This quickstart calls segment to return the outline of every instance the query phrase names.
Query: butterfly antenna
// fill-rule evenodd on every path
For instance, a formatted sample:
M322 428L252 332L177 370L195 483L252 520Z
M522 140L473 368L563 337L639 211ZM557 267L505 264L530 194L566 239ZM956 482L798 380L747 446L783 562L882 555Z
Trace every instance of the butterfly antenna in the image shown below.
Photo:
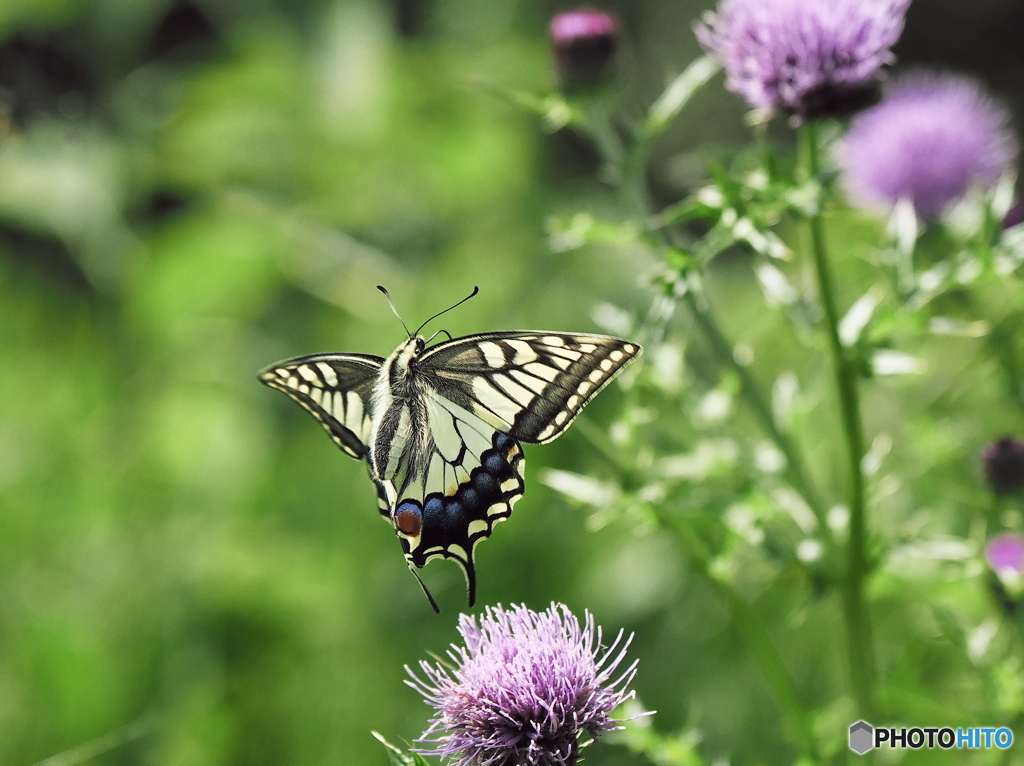
M429 591L421 578L415 570L410 567L409 571L413 574L423 591L435 613L440 614L441 610Z
M429 345L438 335L443 334L447 335L450 342L453 339L451 334L446 330L441 330L436 331L428 340L427 338L426 344Z
M377 289L383 293L387 300L393 312L399 319L408 336L412 339L413 334L409 332L408 328L404 321L395 307L391 297L387 289L380 285L377 285Z
M479 292L479 286L474 286L472 293L455 304L443 310L432 316L422 323L416 332L417 334L431 321L444 314L452 310L473 297Z

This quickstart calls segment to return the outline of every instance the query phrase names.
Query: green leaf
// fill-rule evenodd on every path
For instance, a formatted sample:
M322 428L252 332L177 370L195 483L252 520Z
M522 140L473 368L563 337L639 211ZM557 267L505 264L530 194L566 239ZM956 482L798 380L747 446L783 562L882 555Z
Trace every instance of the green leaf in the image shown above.
M526 92L508 88L485 79L479 78L473 81L477 87L510 105L541 117L546 128L553 133L567 126L582 126L585 122L583 113L576 107L559 94L553 93L542 97Z
M691 63L684 72L675 78L652 106L649 111L645 126L645 134L649 139L659 135L687 104L696 92L710 80L721 68L720 64L709 56L704 56Z
M371 735L385 746L388 752L390 763L394 766L429 766L429 763L417 754L411 754L407 753L400 748L387 741L380 733L371 730Z
M549 245L553 252L568 252L588 244L618 245L633 242L638 238L636 228L630 224L623 224L596 219L591 213L582 212L569 217L553 217L549 219L546 226L549 237Z
M700 262L694 254L675 248L668 248L666 252L666 262L670 268L677 272L683 272L700 266Z
M766 303L769 307L776 307L782 305L791 305L799 299L799 293L786 276L780 270L770 263L765 261L761 261L755 265L755 273L765 297Z
M895 350L882 349L875 352L871 358L871 367L874 375L896 375L919 374L925 371L926 365L923 360Z
M908 200L900 200L894 207L888 226L890 236L898 252L909 259L912 254L920 232L918 220L912 203Z
M725 227L719 225L711 229L700 242L695 253L695 257L701 265L706 265L716 256L737 242L736 238L731 231Z
M655 218L653 224L656 228L691 220L704 219L718 219L726 202L725 197L717 186L711 185L701 189L685 199L664 209Z
M856 301L839 322L838 333L843 345L849 348L859 341L863 335L881 299L881 295L873 288Z
M818 182L812 181L792 188L784 194L785 200L793 211L805 217L809 217L819 213L822 207L822 187Z
M948 317L937 316L927 319L927 331L933 334L938 335L969 338L976 337L983 337L991 332L991 324L984 320L971 321Z
M739 241L746 242L756 253L780 260L788 260L790 256L790 251L782 241L770 230L762 230L748 217L741 217L736 220L732 227L732 235Z

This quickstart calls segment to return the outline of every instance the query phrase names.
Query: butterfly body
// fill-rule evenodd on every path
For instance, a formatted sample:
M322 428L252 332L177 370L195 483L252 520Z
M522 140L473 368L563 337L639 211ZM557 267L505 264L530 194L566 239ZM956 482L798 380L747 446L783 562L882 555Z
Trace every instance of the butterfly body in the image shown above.
M386 359L361 354L321 354L294 358L272 365L260 373L260 381L287 394L317 418L340 448L352 457L366 459L377 491L380 513L392 523L409 565L418 569L437 556L456 560L466 573L471 605L475 598L474 548L479 541L490 535L494 525L508 518L516 501L523 496L525 460L520 442L545 443L561 435L583 406L642 351L637 344L607 336L546 332L515 331L483 334L450 340L430 347L422 336L412 335Z

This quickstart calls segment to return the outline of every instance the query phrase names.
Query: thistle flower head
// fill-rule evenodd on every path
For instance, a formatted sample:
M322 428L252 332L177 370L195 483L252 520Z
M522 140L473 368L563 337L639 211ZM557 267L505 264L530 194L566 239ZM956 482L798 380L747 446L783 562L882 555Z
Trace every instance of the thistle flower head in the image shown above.
M1024 488L1024 441L1016 437L1006 436L992 442L984 450L981 457L982 469L989 487L994 493L1002 495L1012 494Z
M559 83L564 90L571 91L587 88L600 84L607 74L618 45L619 28L615 17L605 12L589 8L580 8L558 14L550 22L549 31Z
M616 729L622 721L611 718L612 710L635 693L626 691L635 673L636 661L630 665L613 681L612 676L622 661L632 636L623 640L622 630L608 648L602 648L602 633L587 612L582 626L566 606L552 604L546 612L536 613L523 606L489 608L480 619L462 614L458 627L466 645L448 652L454 668L420 662L423 680L407 668L412 680L407 683L421 693L437 712L420 742L434 746L420 752L450 758L459 766L566 766L577 763L582 732L596 738L600 733Z
M934 221L951 205L963 198L974 185L990 189L1016 159L1017 145L1008 128L1009 115L972 80L958 76L915 73L895 81L884 101L856 117L839 149L839 160L844 169L844 183L851 200L859 206L889 210L901 199L910 200L922 221Z
M910 0L721 0L716 12L710 12L693 28L702 46L723 64L727 76L726 87L742 96L754 108L780 109L801 118L842 116L876 101L882 67L894 59L889 49L902 33L903 19Z

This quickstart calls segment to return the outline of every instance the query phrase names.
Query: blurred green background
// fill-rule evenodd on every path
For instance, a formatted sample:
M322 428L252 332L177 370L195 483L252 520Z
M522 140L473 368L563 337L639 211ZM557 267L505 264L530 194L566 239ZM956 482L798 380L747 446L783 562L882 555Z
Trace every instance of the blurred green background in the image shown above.
M570 134L547 134L538 121L488 94L481 80L540 94L552 87L545 24L560 6L538 0L256 0L5 0L0 6L0 763L29 766L63 752L61 763L185 765L384 764L387 758L369 730L411 740L425 728L428 708L403 682L403 669L452 643L465 588L457 566L436 563L422 572L445 611L435 616L407 571L392 531L380 521L365 467L341 454L302 410L254 380L257 369L284 357L333 349L387 355L405 335L374 285L385 284L411 326L480 286L481 294L438 324L457 335L514 328L598 331L610 305L641 316L650 298L638 282L654 263L640 247L590 246L559 254L548 247L547 220L587 209L615 219L615 195L599 181L594 150ZM529 490L514 514L478 551L481 604L523 602L538 610L554 599L593 612L608 630L635 629L639 695L664 732L700 729L704 757L778 763L792 757L767 690L716 597L689 573L662 532L599 522L537 480L543 466L602 476L609 468L576 427L550 448L527 448ZM903 64L940 63L976 73L1022 114L1024 62L1012 31L1023 28L1020 3L918 0L898 50ZM706 3L623 0L605 5L623 20L620 110L634 119L699 52L689 27ZM704 91L657 147L650 181L663 204L681 198L701 177L708 161L748 142L741 103L716 83ZM941 380L932 399L958 413L952 423L933 417L911 422L934 452L906 457L912 479L937 466L961 486L977 486L976 449L1009 421L989 408L996 373L984 367L949 401ZM790 627L817 619L802 643L786 648L801 686L820 704L842 673L835 604L807 612L798 595L750 590L783 645ZM740 255L722 266L721 311L733 333L766 353L765 379L815 359L773 349L770 332L784 323L760 319L755 283ZM624 403L614 387L589 408L584 427L603 434ZM905 663L906 674L937 673L930 632ZM662 450L684 453L704 438L677 412L678 439ZM593 748L588 763L639 763L624 748ZM715 372L702 379L698 348L689 396L695 403L716 384ZM878 238L879 224L852 217L845 232ZM946 485L922 481L924 502L943 503ZM836 470L825 447L814 461L826 481ZM899 605L881 636L906 634ZM973 605L985 598L976 582L956 598ZM751 444L761 437L742 420L733 430ZM967 525L942 516L951 532L967 535ZM672 334L683 349L687 328L679 322ZM841 706L833 722L841 736L847 724ZM964 502L984 505L975 488ZM670 353L660 364L676 376Z

